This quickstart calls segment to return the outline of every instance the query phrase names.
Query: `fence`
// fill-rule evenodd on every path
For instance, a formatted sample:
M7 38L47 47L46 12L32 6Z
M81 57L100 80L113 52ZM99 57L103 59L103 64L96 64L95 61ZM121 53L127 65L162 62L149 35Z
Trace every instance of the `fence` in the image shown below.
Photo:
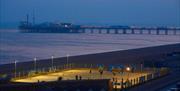
M126 80L122 78L119 84L117 81L114 81L113 83L115 88L113 89L118 90L119 89L123 91L123 90L128 89L135 86L146 83L147 82L151 80L153 80L164 76L169 74L169 69L167 68L158 68L160 69L156 69L156 71L150 74L144 75L146 76L142 76L132 79L128 79ZM119 86L121 88L116 88Z

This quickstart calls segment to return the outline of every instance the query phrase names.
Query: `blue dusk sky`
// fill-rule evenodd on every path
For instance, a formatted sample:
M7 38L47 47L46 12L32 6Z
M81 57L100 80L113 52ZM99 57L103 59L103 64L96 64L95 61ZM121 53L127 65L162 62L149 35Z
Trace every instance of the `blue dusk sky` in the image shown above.
M36 23L47 22L47 21L52 22L69 22L77 24L86 24L117 25L128 25L133 26L131 25L142 26L180 26L180 0L0 0L0 19L1 27L5 26L7 24L18 24L20 20L21 21L26 19L26 14L29 14L32 22L32 19L33 11L35 11Z

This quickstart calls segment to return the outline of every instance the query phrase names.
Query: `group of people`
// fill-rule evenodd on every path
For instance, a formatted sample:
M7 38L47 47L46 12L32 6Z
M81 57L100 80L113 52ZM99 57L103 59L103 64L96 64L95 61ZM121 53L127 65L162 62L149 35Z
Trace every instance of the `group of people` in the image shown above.
M82 76L80 75L78 76L77 74L75 77L76 80L82 80Z

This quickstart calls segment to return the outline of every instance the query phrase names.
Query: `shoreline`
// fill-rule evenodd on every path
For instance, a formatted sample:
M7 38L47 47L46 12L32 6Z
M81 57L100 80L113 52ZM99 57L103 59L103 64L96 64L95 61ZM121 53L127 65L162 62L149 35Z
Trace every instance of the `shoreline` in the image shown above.
M125 50L108 52L91 54L86 55L72 56L69 57L69 63L84 64L95 64L114 65L121 64L124 65L135 64L139 65L142 62L147 61L154 61L152 62L159 61L157 60L164 57L168 54L175 52L180 52L180 43L176 43L178 44L173 44L157 46L141 48ZM32 70L34 65L34 61L30 61L26 62L21 62L17 63L17 72L26 71ZM1 64L0 67L0 74L10 74L14 72L14 63L10 63L8 64ZM42 60L37 60L37 68L50 67L51 67L51 59L40 59ZM66 64L67 57L61 57L59 58L54 58L54 62L55 66Z

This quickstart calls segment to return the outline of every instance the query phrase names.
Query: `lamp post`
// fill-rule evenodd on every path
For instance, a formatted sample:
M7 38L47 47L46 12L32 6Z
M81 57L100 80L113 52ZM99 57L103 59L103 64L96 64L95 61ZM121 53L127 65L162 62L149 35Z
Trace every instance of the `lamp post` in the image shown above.
M54 65L54 61L53 63L54 59L54 56L51 56L52 61L51 64L53 70Z
M36 64L37 58L35 56L34 61L34 70L36 73Z
M141 73L143 68L143 63L141 63L140 65Z
M126 67L126 71L128 72L128 80L129 78L129 73L131 69L130 67Z
M66 55L67 59L66 61L67 63L67 68L69 64L69 54Z
M14 76L16 79L16 65L17 61L15 59L14 65L15 69L14 67Z
M128 72L128 88L130 86L129 77L129 73L131 70L131 68L130 67L126 67L126 71Z

